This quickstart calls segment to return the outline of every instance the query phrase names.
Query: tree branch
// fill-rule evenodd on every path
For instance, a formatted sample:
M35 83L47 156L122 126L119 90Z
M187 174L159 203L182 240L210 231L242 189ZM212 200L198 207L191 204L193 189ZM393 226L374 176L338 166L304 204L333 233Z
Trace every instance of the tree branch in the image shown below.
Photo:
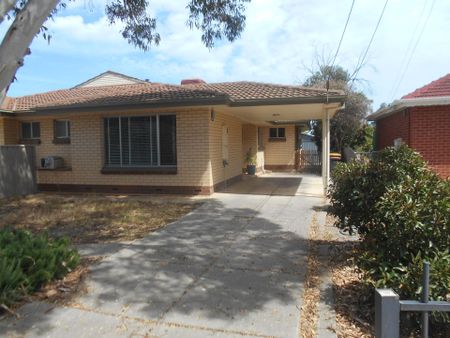
M0 23L3 22L4 18L8 12L10 12L15 6L18 0L3 0L1 1L0 2Z
M46 20L51 12L55 9L60 0L29 0L24 7L16 16L12 24L8 30L0 46L0 92L4 92L12 81L19 67L23 65L25 55L29 53L29 47L33 39L39 31L40 28ZM0 97L0 102L2 102L4 97Z

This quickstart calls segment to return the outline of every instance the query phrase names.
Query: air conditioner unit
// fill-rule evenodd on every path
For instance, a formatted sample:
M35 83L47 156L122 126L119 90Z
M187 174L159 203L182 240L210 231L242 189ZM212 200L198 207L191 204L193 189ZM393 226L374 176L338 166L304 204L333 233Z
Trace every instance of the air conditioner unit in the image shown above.
M58 156L48 156L46 157L41 159L41 167L47 169L55 169L60 168L64 166L64 159Z

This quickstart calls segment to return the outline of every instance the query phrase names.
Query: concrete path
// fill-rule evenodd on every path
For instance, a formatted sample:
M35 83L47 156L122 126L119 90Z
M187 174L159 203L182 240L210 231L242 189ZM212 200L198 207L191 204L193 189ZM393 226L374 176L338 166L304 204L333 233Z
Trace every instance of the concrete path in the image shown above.
M302 287L306 266L308 232L314 207L323 204L322 198L300 196L240 195L223 193L218 195L182 219L147 237L122 247L115 253L93 267L87 282L88 292L75 300L74 304L64 307L41 302L28 304L19 310L20 320L10 318L0 321L0 336L53 337L298 337Z

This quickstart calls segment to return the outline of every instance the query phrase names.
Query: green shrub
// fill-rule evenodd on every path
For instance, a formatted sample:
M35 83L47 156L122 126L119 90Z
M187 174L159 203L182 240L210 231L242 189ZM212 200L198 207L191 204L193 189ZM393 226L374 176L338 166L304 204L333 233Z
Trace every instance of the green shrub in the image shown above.
M365 250L372 252L383 258L383 262L391 262L395 264L399 262L405 263L412 257L420 253L423 257L432 256L436 250L443 252L449 250L450 232L450 181L441 179L432 172L424 172L420 179L404 178L401 184L389 187L376 203L376 210L372 216L373 220L371 225L370 232L365 235L366 239L363 243Z
M376 204L389 187L401 185L405 179L410 179L414 181L421 181L422 175L431 173L430 172L421 156L406 146L403 146L397 149L393 148L388 148L378 153L374 159L370 161L353 161L350 163L341 163L333 170L333 180L329 190L329 196L331 203L330 213L337 217L338 221L336 225L341 228L352 232L355 228L358 233L363 235L370 230L370 226L375 222L373 218L377 208Z
M21 298L26 294L37 290L44 284L55 279L59 279L63 277L77 265L79 261L79 257L76 251L69 248L69 242L65 239L56 239L52 240L48 239L47 235L33 235L29 232L22 230L0 230L0 304L4 304L8 305L12 304Z
M361 237L360 254L356 259L357 264L362 271L366 282L376 287L392 287L404 299L420 299L423 260L430 261L430 298L434 300L445 300L449 297L450 273L450 180L443 180L430 170L420 155L405 146L398 149L389 148L379 153L374 159L364 162L355 162L339 165L334 173L334 181L330 188L331 212L337 219L337 226L344 229L356 229Z

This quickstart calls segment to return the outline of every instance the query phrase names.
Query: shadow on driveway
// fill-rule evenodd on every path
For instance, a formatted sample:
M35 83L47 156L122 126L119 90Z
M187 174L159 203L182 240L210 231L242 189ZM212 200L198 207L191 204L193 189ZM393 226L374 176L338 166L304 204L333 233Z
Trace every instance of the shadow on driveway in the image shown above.
M88 293L76 300L75 308L107 317L102 328L115 327L116 318L141 321L141 330L158 335L167 334L167 327L174 326L190 329L233 333L264 336L297 336L302 285L306 270L307 238L314 206L321 205L321 199L307 197L269 196L241 196L220 194L219 198L206 203L192 213L143 239L132 243L93 267L87 282ZM19 321L11 320L0 322L0 335L17 334L56 336L63 325L80 331L79 323L59 314L73 309L55 309L47 313L37 313L31 307ZM103 335L100 330L93 330L92 335Z

